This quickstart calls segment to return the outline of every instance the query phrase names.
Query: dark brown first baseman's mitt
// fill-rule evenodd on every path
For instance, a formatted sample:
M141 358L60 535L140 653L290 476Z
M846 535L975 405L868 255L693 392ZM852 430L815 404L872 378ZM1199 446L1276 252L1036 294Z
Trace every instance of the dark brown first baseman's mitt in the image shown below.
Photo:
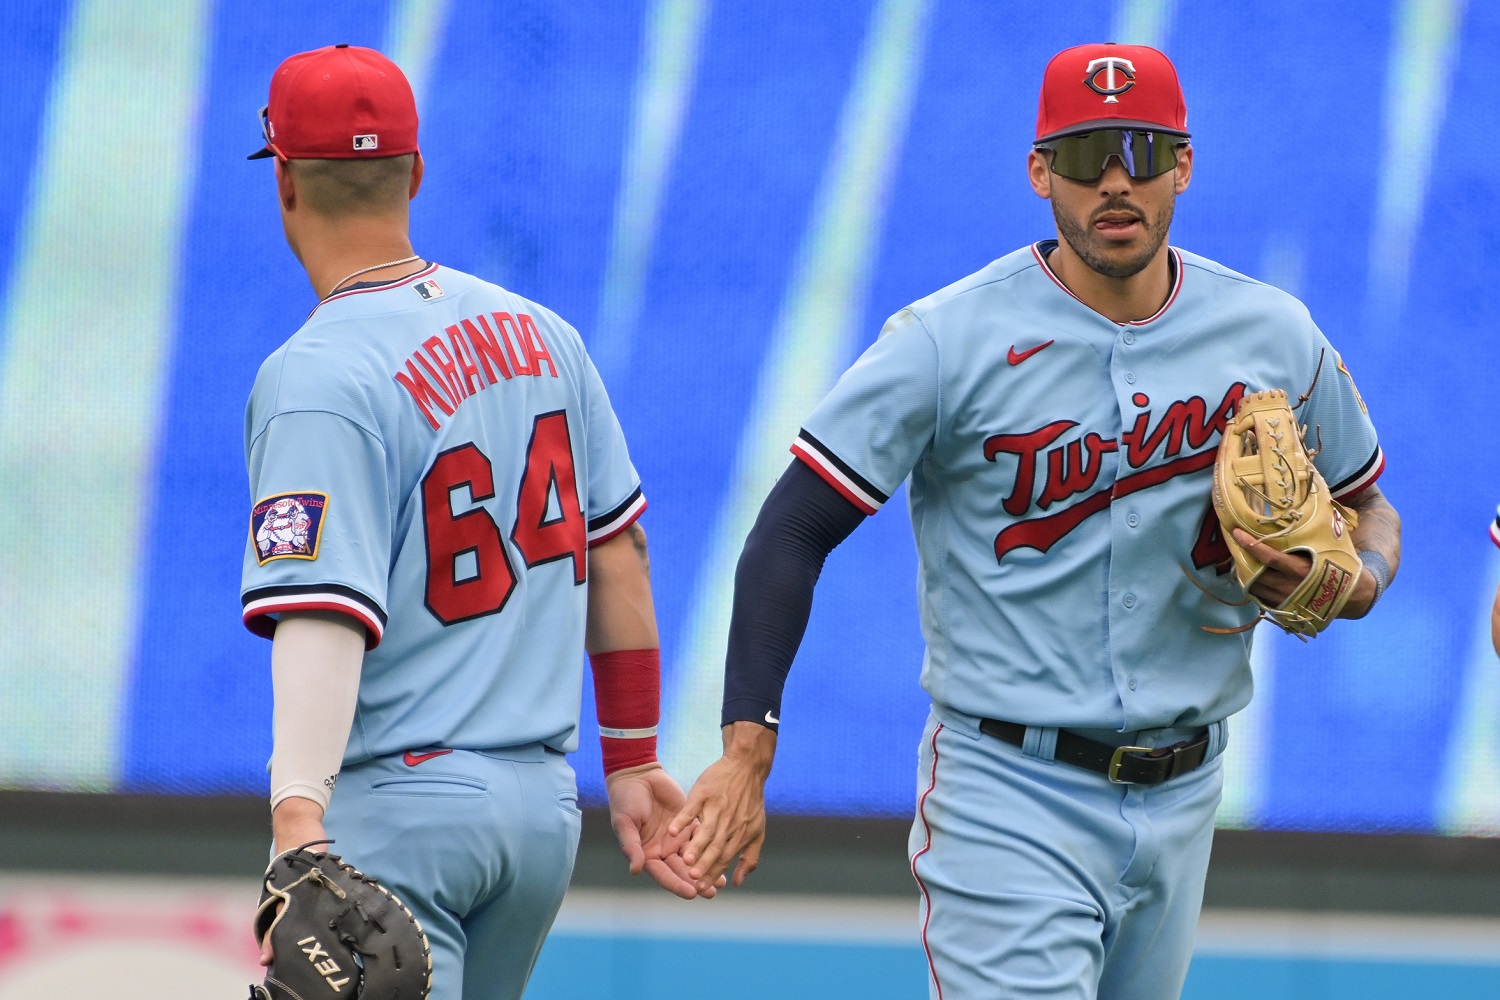
M430 992L432 967L429 942L419 922L405 905L378 882L326 851L310 851L311 844L275 857L263 878L264 889L253 926L258 944L270 937L275 957L263 984L251 987L251 1000L423 1000Z

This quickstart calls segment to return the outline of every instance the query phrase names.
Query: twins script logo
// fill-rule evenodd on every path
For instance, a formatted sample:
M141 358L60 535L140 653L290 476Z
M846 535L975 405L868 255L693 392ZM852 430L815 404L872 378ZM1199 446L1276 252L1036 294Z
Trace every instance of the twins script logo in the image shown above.
M984 458L994 462L1002 453L1016 457L1014 484L1000 504L1006 513L1018 519L1034 509L1045 513L1009 524L994 539L997 561L1016 548L1028 547L1044 552L1094 513L1104 510L1114 500L1213 465L1217 449L1207 446L1221 433L1244 394L1246 383L1236 382L1211 411L1202 396L1171 402L1153 425L1153 411L1146 408L1117 440L1091 431L1064 443L1058 442L1079 424L1071 420L1056 420L1026 433L993 435L983 442ZM1120 452L1130 471L1102 489L1095 489L1104 465L1103 455ZM1049 508L1080 494L1087 494L1082 500L1054 512ZM1137 406L1149 406L1148 397L1139 393L1133 398ZM1195 564L1208 565L1220 562L1217 556L1201 563L1195 549ZM1166 461L1145 467L1159 452Z
M1135 86L1135 68L1130 60L1111 56L1091 60L1086 67L1086 76L1083 82L1092 90L1105 98L1104 103L1118 103L1118 95L1126 92ZM1099 79L1102 73L1104 77L1104 85L1100 86Z

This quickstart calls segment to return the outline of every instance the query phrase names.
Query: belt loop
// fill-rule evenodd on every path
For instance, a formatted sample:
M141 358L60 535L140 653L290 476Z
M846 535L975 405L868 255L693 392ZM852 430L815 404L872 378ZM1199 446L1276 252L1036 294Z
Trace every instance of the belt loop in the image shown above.
M1054 760L1055 756L1058 731L1057 727L1043 727L1027 726L1025 738L1021 748L1023 755L1050 762Z
M1222 720L1209 724L1208 729L1208 745L1205 758L1205 762L1212 760L1219 755L1227 748L1228 732L1227 720Z

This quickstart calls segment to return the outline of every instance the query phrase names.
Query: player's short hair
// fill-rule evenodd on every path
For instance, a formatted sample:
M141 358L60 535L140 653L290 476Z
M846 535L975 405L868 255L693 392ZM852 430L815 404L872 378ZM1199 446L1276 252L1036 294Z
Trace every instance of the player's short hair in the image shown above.
M409 189L415 153L388 157L352 159L293 159L288 161L298 194L313 212L329 218L341 218L353 215L386 213L401 210L409 201Z

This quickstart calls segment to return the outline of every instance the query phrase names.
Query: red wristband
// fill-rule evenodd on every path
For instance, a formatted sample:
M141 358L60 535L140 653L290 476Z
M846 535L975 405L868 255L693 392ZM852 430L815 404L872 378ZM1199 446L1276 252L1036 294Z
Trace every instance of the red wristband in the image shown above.
M656 762L657 727L660 710L660 654L658 648L601 652L590 655L605 776L621 769Z

